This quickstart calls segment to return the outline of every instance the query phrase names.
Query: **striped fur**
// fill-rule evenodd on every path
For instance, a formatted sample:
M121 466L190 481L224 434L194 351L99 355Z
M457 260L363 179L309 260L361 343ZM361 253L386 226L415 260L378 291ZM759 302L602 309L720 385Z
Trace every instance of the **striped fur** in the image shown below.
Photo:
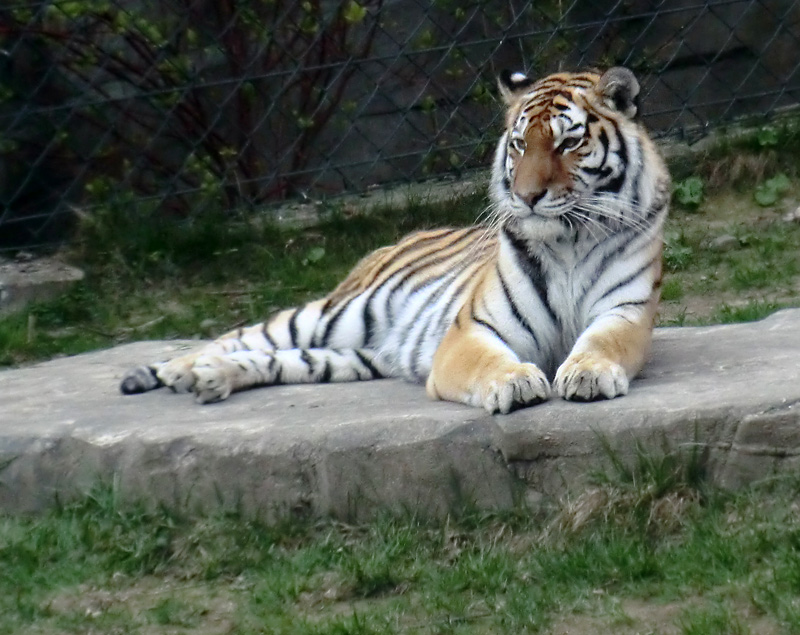
M134 369L123 378L121 391L133 394L166 385L177 391L193 391L201 404L226 399L232 392L259 385L363 380L394 376L425 383L431 397L461 402L503 413L550 398L552 389L565 399L590 400L624 395L648 351L661 280L661 238L671 187L664 164L642 127L635 120L639 85L629 70L616 67L604 73L560 73L536 82L518 74L501 78L500 89L508 108L507 125L496 150L491 182L492 220L487 226L421 231L365 257L329 296L280 313L267 322L228 333L194 354Z

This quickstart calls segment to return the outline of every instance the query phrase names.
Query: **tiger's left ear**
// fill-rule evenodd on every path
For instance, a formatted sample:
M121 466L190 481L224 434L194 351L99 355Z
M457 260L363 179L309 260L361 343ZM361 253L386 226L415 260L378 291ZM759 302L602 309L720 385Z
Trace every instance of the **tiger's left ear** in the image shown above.
M612 67L602 75L597 85L596 90L602 98L606 106L619 112L632 120L637 116L639 109L639 99L640 85L632 72L624 67Z
M513 73L507 70L502 70L498 78L498 87L501 96L506 105L511 106L517 99L520 93L536 82L523 73L519 72Z

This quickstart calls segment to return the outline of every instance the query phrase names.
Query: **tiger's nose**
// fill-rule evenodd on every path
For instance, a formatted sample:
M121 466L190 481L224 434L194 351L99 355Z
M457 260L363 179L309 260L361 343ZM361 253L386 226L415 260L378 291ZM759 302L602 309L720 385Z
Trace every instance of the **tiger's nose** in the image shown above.
M534 208L539 201L544 198L547 193L547 189L543 189L543 190L531 192L517 192L518 197L524 201L530 208Z

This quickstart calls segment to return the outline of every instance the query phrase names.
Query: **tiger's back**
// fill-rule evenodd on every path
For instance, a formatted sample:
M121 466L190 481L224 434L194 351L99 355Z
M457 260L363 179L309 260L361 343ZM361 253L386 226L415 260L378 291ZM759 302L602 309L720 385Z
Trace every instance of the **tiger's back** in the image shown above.
M250 386L302 382L349 381L394 376L426 382L429 395L503 412L549 398L552 389L567 399L591 400L624 394L646 355L660 288L661 234L669 197L669 176L649 137L635 120L638 84L627 69L612 69L606 73L561 73L536 82L521 76L506 76L500 88L508 107L507 127L499 142L492 171L492 221L488 226L421 231L365 257L327 297L281 312L267 322L228 333L198 353L132 370L123 380L122 391L130 394L166 385L176 390L193 390L200 402L216 401Z

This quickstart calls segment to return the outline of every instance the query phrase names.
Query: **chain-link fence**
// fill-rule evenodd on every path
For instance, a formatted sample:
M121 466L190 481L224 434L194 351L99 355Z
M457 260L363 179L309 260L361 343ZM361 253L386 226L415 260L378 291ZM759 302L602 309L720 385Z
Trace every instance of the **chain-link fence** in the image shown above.
M373 185L412 181L487 166L500 124L500 108L495 97L495 76L500 69L523 70L538 76L558 69L628 65L640 78L645 123L658 134L702 134L708 127L743 116L768 115L797 104L800 87L800 6L789 0L598 0L594 2L540 0L6 0L0 10L0 250L63 241L75 219L116 209L130 214L187 217L213 209L236 213L260 210L290 198L318 198L365 190Z

